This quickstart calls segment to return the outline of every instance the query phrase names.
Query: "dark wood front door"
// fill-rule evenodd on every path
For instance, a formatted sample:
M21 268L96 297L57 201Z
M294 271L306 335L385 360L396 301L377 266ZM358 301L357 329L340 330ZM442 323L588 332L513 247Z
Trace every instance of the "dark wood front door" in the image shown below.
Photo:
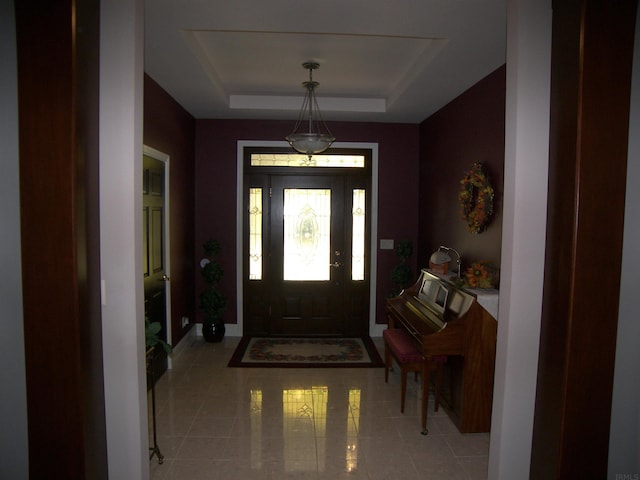
M287 177L273 177L271 191L270 270L273 274L271 285L271 334L317 334L338 335L342 333L344 258L344 193L340 177Z
M369 236L367 179L340 175L263 175L247 178L247 197L252 193L258 196L263 207L254 210L260 210L262 219L259 224L262 229L260 244L262 263L259 273L252 278L245 264L244 301L244 329L246 334L333 336L363 335L368 333L369 295ZM246 232L247 263L251 261L247 245L251 240L251 232Z

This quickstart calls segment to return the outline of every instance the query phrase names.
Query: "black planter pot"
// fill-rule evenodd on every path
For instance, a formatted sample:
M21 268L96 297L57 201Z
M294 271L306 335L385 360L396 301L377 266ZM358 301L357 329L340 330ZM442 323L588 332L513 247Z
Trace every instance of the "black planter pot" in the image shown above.
M202 331L205 341L214 343L216 342L220 342L224 337L226 329L223 321L218 319L213 321L205 321L203 324Z

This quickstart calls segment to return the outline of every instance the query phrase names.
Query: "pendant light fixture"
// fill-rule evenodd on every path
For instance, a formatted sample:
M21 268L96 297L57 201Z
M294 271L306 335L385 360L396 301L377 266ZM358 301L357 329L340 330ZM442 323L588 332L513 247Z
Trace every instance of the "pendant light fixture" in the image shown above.
M292 133L285 138L293 148L300 153L308 155L310 160L313 154L321 153L329 148L335 139L329 130L322 118L317 102L315 93L315 89L320 83L313 81L312 75L314 70L319 68L319 63L310 61L303 63L303 67L309 71L309 80L304 82L303 85L306 89L306 93L299 116ZM298 131L302 130L306 123L308 132Z

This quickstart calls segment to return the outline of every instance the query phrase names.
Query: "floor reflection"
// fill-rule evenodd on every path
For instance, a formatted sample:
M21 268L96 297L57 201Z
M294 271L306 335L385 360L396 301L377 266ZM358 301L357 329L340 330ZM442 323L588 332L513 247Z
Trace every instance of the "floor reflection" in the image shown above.
M252 469L257 470L262 469L262 411L262 397L263 399L262 390L251 390L250 393L251 398L250 403L250 422L252 434L250 438L251 444L250 464Z
M155 459L150 461L151 479L182 480L383 480L400 478L404 480L440 480L447 479L486 480L489 443L489 434L461 434L442 408L437 412L429 411L430 431L429 436L420 435L420 383L409 380L405 414L399 412L400 382L398 371L391 372L389 382L385 383L383 370L374 368L296 368L228 368L227 363L238 343L238 339L226 338L219 344L211 345L194 338L190 347L176 352L172 360L174 368L163 375L156 385L158 432L158 444L165 458L161 466Z
M282 428L284 468L286 472L325 472L327 439L327 411L329 403L329 386L315 386L310 388L282 389ZM359 426L361 393L360 389L349 389L346 399L334 399L337 405L342 405L334 415L338 419L343 418L346 423L345 454L345 472L354 472L358 465L358 430ZM258 470L263 466L263 404L264 396L262 390L256 389L250 391L249 413L251 421L251 468ZM267 398L266 402L278 400L274 394L273 398Z
M346 472L352 472L357 469L358 461L358 436L360 409L361 392L360 389L349 389L349 414L347 418L347 432L346 455Z
M324 463L320 457L325 449L326 415L326 410L328 399L328 387L313 387L309 389L287 389L282 391L282 398L284 453L284 467L286 472L305 471L313 471L323 468Z

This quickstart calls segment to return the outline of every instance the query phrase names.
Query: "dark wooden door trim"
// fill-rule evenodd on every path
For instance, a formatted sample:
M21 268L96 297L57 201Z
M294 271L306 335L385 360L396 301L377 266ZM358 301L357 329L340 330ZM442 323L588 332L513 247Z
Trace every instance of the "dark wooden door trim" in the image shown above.
M606 478L621 266L632 57L636 16L636 2L596 2L574 0L553 2L549 188L545 272L541 336L531 464L531 479Z
M108 475L102 358L100 287L98 159L99 95L99 2L91 0L46 2L26 0L15 3L19 93L18 97L19 121L21 226L25 352L28 425L29 475L33 478L107 479Z

